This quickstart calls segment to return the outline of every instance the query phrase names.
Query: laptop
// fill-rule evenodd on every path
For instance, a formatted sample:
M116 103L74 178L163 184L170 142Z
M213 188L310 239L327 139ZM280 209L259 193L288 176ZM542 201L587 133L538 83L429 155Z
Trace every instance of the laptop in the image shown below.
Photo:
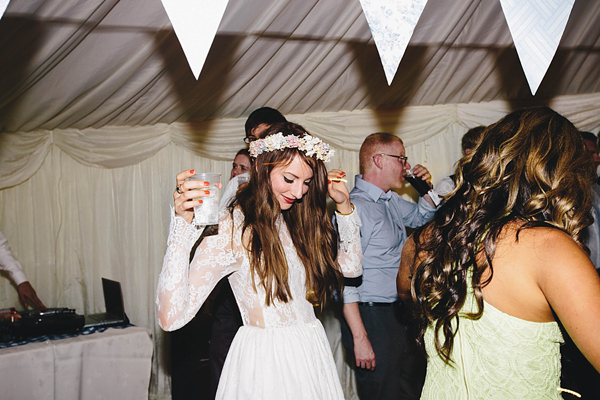
M84 328L91 327L100 327L121 326L129 324L129 320L125 313L122 292L120 282L102 278L102 283L106 312L104 313L99 313L87 315L85 317L85 321Z

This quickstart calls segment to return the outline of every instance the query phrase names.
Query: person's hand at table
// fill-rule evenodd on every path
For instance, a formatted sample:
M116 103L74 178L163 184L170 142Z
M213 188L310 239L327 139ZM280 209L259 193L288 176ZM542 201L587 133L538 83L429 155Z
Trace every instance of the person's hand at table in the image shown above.
M41 310L46 310L46 307L38 297L35 290L27 280L17 286L17 290L19 297L20 301L25 308L32 307Z

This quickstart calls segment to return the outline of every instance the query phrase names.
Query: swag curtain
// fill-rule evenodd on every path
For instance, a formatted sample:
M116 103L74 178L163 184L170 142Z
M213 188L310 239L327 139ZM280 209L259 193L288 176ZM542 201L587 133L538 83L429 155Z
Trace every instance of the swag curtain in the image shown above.
M0 229L7 237L17 259L21 261L25 273L47 306L75 308L81 314L102 311L104 307L100 279L105 276L122 282L126 309L132 323L152 329L155 347L150 398L170 398L167 337L155 323L154 300L156 284L164 253L176 173L187 168L220 172L224 183L228 180L231 160L238 149L243 147L243 119L225 119L194 125L179 124L78 130L61 130L21 133L2 133L0 139ZM516 107L505 102L410 107L397 111L382 112L362 111L289 115L287 119L301 124L311 133L331 143L338 151L328 167L345 169L350 177L358 172L358 149L366 134L378 131L390 131L403 138L411 164L422 163L432 171L434 183L451 172L460 155L460 138L469 127L493 123ZM600 126L600 94L558 97L546 103L570 119L580 129L596 132ZM329 319L326 323L347 397L353 397L353 381L348 368L341 360L338 325ZM7 278L0 281L0 303L2 307L19 307L17 295Z
M0 189L18 185L31 177L38 170L52 146L59 148L83 165L104 168L119 168L137 164L153 156L161 149L172 143L210 159L229 162L242 144L244 119L238 118L186 124L182 123L160 124L149 126L110 126L99 129L68 129L45 131L2 133L0 140ZM527 103L513 104L503 101L449 105L419 106L406 107L400 110L376 112L365 110L315 113L287 116L289 120L301 124L310 132L331 143L336 149L357 152L366 134L376 131L386 131L394 133L403 139L408 149L437 135L460 134L472 126L494 122L513 109L528 105ZM566 116L580 129L591 130L598 126L597 106L600 94L589 94L557 97L544 103L552 107ZM429 166L432 172L446 172L450 166L446 163ZM449 153L450 160L455 160L460 154L457 148L448 149L444 147L440 151Z

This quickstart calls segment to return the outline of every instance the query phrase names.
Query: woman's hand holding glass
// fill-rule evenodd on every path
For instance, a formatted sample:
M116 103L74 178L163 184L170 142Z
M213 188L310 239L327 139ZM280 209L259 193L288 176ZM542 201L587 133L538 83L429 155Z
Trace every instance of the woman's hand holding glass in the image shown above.
M201 197L209 196L210 192L208 189L210 182L201 180L187 180L195 174L195 170L185 170L176 175L176 188L173 194L174 202L175 214L184 218L187 223L191 223L194 216L194 207L202 203Z

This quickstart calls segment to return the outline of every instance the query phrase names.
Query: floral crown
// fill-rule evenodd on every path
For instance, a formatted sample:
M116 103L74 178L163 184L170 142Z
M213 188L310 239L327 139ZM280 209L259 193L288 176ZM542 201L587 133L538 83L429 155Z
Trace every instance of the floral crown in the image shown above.
M277 150L282 150L286 148L296 148L304 152L309 157L314 155L317 159L328 162L334 153L334 149L331 148L330 145L317 138L307 134L302 137L294 135L284 136L281 131L276 134L270 135L262 139L255 140L249 144L249 154L255 158L259 155L265 152L271 152Z

